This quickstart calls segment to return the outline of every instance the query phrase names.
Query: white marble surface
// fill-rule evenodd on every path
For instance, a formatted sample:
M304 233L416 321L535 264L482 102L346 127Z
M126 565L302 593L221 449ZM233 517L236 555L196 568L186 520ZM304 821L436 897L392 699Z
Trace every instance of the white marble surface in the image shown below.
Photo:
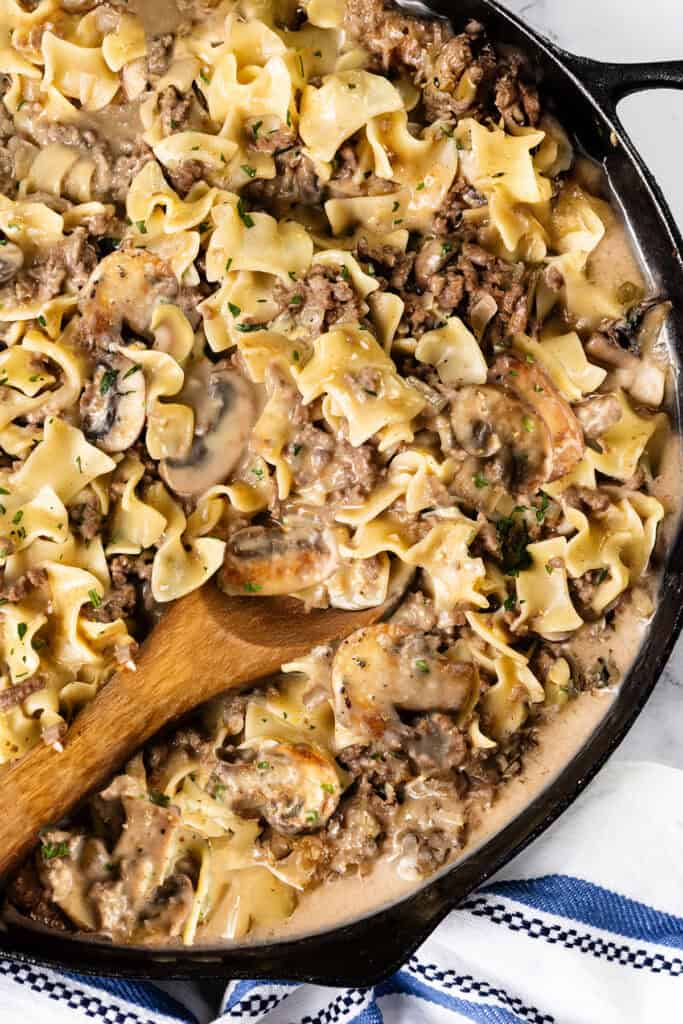
M502 4L567 50L597 59L633 61L661 59L683 59L683 23L680 0L648 0L645 4L629 0L502 0ZM633 140L656 175L678 221L683 224L683 186L681 182L681 167L683 163L683 91L657 90L634 95L621 102L619 113ZM663 675L646 707L615 755L614 759L647 760L683 768L683 639L678 643Z

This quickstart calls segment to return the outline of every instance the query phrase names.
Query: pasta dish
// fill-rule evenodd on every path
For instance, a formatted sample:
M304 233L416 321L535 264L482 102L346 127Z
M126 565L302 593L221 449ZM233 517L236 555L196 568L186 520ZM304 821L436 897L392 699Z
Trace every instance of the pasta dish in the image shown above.
M121 665L134 665L137 647L170 603L207 584L254 600L291 594L310 608L369 609L398 589L404 596L392 617L284 667L278 677L211 703L149 744L74 819L49 829L7 890L8 905L45 925L127 943L216 942L279 929L309 894L371 873L380 860L413 886L460 855L551 722L561 729L568 708L597 690L614 690L626 665L620 652L653 612L662 523L675 502L667 475L669 353L659 336L670 306L649 289L596 169L578 154L521 54L495 49L482 24L419 19L373 0L41 0L0 0L0 597L0 764L43 742L59 749L74 717Z

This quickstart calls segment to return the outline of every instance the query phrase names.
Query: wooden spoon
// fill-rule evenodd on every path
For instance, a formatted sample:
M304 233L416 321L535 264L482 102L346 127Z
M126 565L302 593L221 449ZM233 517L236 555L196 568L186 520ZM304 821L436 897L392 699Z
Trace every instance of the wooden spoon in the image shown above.
M282 664L306 654L315 645L342 639L358 628L379 620L396 602L396 594L383 605L367 610L350 612L333 609L305 612L300 601L290 598L254 598L228 597L211 585L187 595L170 608L141 648L135 671L125 669L118 672L76 718L66 736L62 752L41 744L0 773L0 877L11 869L31 849L43 827L64 817L83 797L103 784L145 741L164 725L226 690L257 680L278 670Z

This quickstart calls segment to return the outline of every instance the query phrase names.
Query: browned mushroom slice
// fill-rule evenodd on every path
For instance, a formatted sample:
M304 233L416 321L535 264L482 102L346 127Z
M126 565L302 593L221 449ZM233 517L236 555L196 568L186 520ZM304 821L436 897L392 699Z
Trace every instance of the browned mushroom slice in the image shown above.
M339 777L333 761L317 748L307 743L298 743L269 738L252 739L238 749L238 761L221 765L216 772L229 791L233 808L238 812L251 815L259 814L277 831L287 834L295 834L314 830L324 826L336 808L341 794Z
M494 459L496 464L494 477L517 492L525 493L538 489L549 478L552 465L551 437L544 421L529 405L500 387L484 385L466 387L459 390L452 401L451 420L456 440L469 455L482 459Z
M256 405L251 386L238 372L225 366L212 364L209 360L201 360L189 376L179 399L192 405L195 415L195 431L190 451L184 459L166 459L159 464L160 474L171 490L182 496L198 495L210 487L226 480L240 458L256 418Z
M397 623L382 623L357 630L340 645L333 662L332 679L334 705L337 728L336 739L341 747L380 738L388 727L399 722L396 709L412 711L458 710L465 704L476 683L476 670L472 664L458 661L438 651L438 641L427 634Z
M551 481L568 474L582 458L585 449L582 429L570 406L559 393L546 372L535 362L525 361L511 354L502 354L496 357L489 370L489 381L504 388L528 404L537 416L543 420L550 434L552 457L552 469L546 480Z
M592 396L573 406L574 413L580 423L586 438L592 440L598 439L622 418L623 413L621 405L616 395L610 393Z
M0 285L6 284L12 280L23 266L24 260L24 255L22 249L17 245L5 240L5 244L0 248Z
M291 594L325 580L336 568L338 557L333 538L328 532L307 521L298 520L283 527L248 527L235 533L227 543L224 563L218 578L219 587L229 594L257 594L263 596Z
M179 286L170 264L153 253L140 249L114 252L100 261L85 288L80 307L86 329L97 335L118 334L125 322L136 334L148 334L154 310L161 300L173 299L179 291Z
M93 378L84 390L80 403L81 426L86 436L101 449L111 453L124 451L131 447L139 436L144 426L146 414L146 386L143 372L134 362L119 354L105 355L97 364Z

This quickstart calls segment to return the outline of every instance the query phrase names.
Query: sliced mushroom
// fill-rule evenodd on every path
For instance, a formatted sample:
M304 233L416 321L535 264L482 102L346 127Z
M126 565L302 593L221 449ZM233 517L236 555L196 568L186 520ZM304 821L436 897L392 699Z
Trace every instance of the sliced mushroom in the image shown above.
M104 451L112 453L126 450L132 446L142 431L146 416L146 387L144 374L134 362L119 354L104 355L97 364L93 378L84 391L80 403L81 426L86 436Z
M636 369L639 364L639 357L633 352L621 347L618 343L603 333L596 332L589 339L585 347L587 356L599 363L611 368L626 370Z
M159 464L160 474L171 490L182 496L197 495L214 485L225 481L239 460L252 429L257 413L255 398L250 385L238 372L225 365L215 365L203 358L189 374L179 400L193 406L195 417L194 437L188 455L182 459L166 459Z
M535 362L530 362L509 354L502 354L496 357L489 370L489 381L501 386L529 405L534 412L545 424L550 435L552 466L550 473L546 480L551 481L568 474L581 459L585 449L582 430L570 406L557 390L547 373Z
M421 247L414 262L414 273L416 282L420 288L427 289L433 275L439 272L448 258L450 248L437 238L426 241Z
M508 486L521 493L538 489L549 478L552 465L552 448L550 434L545 423L528 404L500 387L485 385L465 387L459 390L452 402L451 421L456 439L463 449L470 455L480 459L496 458L497 466L496 479L504 479Z
M622 418L622 407L615 394L599 394L591 397L573 406L573 410L582 428L587 439L595 440L601 437L607 430Z
M5 240L5 244L0 248L0 286L9 283L16 275L23 266L24 262L24 255L22 249L17 245Z
M295 834L315 830L325 825L336 808L341 794L340 780L334 763L323 752L309 744L284 741L271 738L257 738L238 748L238 761L220 766L216 772L231 794L233 809L244 814L259 814L277 831L287 834Z
M472 664L458 661L438 652L438 640L407 626L396 623L384 623L359 629L341 644L334 658L332 673L333 696L338 740L341 747L370 741L381 737L392 724L400 724L396 709L411 711L457 710L465 704L476 682L476 670Z
M336 569L338 561L336 545L330 532L307 520L292 520L284 526L261 527L252 525L237 532L227 542L224 563L218 578L219 587L229 594L251 594L265 596L291 594L321 582Z
M84 290L80 308L86 328L97 336L120 333L123 324L127 323L134 332L145 335L149 330L153 313L161 298L167 300L178 296L179 286L170 264L154 254L143 249L114 251L99 262Z

